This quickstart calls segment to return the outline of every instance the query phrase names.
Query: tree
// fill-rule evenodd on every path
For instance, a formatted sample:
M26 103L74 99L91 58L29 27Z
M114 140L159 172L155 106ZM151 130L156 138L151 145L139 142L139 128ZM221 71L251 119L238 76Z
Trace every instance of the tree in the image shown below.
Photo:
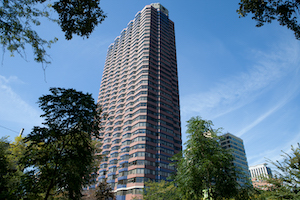
M0 41L4 51L6 48L13 56L15 51L25 58L24 50L27 43L32 47L35 56L34 60L43 63L50 63L45 47L49 47L58 39L50 40L46 40L40 37L38 33L34 30L33 26L37 26L41 25L40 18L46 18L59 24L62 30L65 34L65 38L68 40L72 39L73 34L83 37L89 37L89 36L97 25L102 23L106 16L103 11L99 6L101 0L55 0L53 4L47 4L47 0L2 0L0 6ZM51 18L49 13L53 11L58 14L58 19Z
M175 187L174 182L170 182L162 180L163 181L159 182L150 181L146 183L145 184L145 190L143 194L143 199L146 200L179 200L181 199L176 186Z
M82 199L85 200L114 200L116 199L115 194L109 183L106 182L106 179L105 181L98 183L97 187L94 189L85 190L83 193L84 194Z
M272 185L270 189L266 192L269 197L279 199L299 199L300 197L300 146L298 142L298 147L294 149L293 145L291 149L292 153L290 154L283 152L283 161L278 161L278 160L274 162L269 160L269 162L275 166L277 170L273 178L270 178L266 180Z
M3 199L7 199L9 196L9 191L8 193L9 186L8 188L9 183L8 176L10 170L9 161L7 157L8 152L9 144L5 138L1 138L0 141L0 198Z
M217 134L220 129L212 129L213 123L210 121L203 120L199 117L192 117L188 122L186 131L188 140L185 144L186 148L181 154L177 154L174 158L177 168L177 173L174 177L174 180L183 199L201 199L204 197L204 193L210 198L217 199L221 197L227 198L235 196L238 191L238 186L236 180L238 172L233 164L233 156L219 145Z
M46 127L34 127L32 132L23 141L29 143L22 162L27 168L26 176L23 180L24 192L25 190L24 198L28 198L28 196L39 193L43 193L43 199L47 199L59 195L63 195L70 199L80 199L82 188L92 183L96 175L99 158L95 153L97 149L96 145L91 138L98 138L100 126L100 111L90 94L84 94L73 89L51 88L50 90L51 94L40 97L38 102L40 107L45 113L41 116L46 121L42 124Z
M0 182L0 199L20 199L22 196L20 192L19 187L23 175L24 166L19 164L19 160L23 157L26 147L22 137L18 135L13 143L8 142L5 138L0 138L0 173L1 177Z
M247 186L245 187L239 188L237 195L235 195L234 199L237 200L248 200L253 199L260 200L264 200L266 199L264 195L265 191L258 189L254 188L251 184L251 186Z
M115 195L112 188L111 187L106 181L106 180L104 181L99 183L96 189L95 195L96 199L97 200L115 200Z
M261 27L266 23L270 23L274 20L278 21L280 25L285 26L294 32L296 39L300 40L300 26L298 20L299 11L300 7L300 2L297 0L241 0L239 4L240 7L237 11L241 17L245 17L250 13L255 15L251 18L257 21L257 27Z

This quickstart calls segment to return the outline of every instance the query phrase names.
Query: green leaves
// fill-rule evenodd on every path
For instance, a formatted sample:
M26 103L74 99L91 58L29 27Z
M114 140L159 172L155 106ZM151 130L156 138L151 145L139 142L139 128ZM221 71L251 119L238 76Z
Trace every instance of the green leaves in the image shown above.
M40 25L39 17L44 17L48 18L49 15L47 11L40 10L37 8L35 8L36 4L44 2L45 1L29 0L4 0L0 8L0 42L3 47L11 52L11 57L16 52L26 59L25 50L25 45L28 44L32 47L35 55L34 59L38 62L46 63L50 63L47 59L48 55L46 53L45 46L51 46L50 41L43 39L32 29L32 25Z
M97 25L102 23L106 16L103 12L99 6L101 0L84 0L86 1L78 0L71 1L67 0L61 0L54 3L53 7L59 15L59 23L61 27L63 32L65 32L65 36L67 40L72 39L72 35L75 34L79 36L88 38L93 30Z
M299 199L300 197L300 189L299 185L300 181L300 146L298 142L298 146L297 148L291 147L292 153L288 154L284 152L282 161L279 161L273 162L269 160L269 162L275 166L277 170L273 178L266 179L271 185L270 189L267 193L268 196L278 199Z
M260 192L253 189L252 185L239 186L236 179L244 176L241 171L233 165L234 158L231 153L221 147L219 143L220 139L217 135L221 129L214 129L212 121L203 120L199 117L193 117L188 121L187 128L188 140L185 144L186 148L184 151L177 154L172 157L173 164L176 166L177 172L170 177L173 181L167 182L162 181L158 183L156 182L152 182L146 183L145 191L142 198L146 200L167 199L199 200L206 199L234 199L238 200L255 199L260 195Z
M22 196L22 187L20 183L23 176L24 176L23 172L24 166L19 163L20 159L24 156L26 146L23 141L22 137L16 137L14 143L9 143L6 139L2 138L0 140L0 199L20 199Z
M22 58L26 59L25 48L26 44L28 44L32 47L35 56L34 60L38 62L47 64L50 63L49 58L50 58L46 51L46 47L50 48L53 43L57 41L57 37L52 40L47 40L40 37L38 33L34 30L34 26L38 26L41 25L40 18L46 18L60 25L63 32L65 32L65 39L70 40L73 34L83 37L87 37L88 38L96 26L101 23L107 17L105 15L99 6L101 0L71 0L73 1L65 0L58 0L54 2L53 7L51 4L43 5L47 0L4 0L0 7L0 43L3 47L4 51L6 49L10 51L12 57L16 51ZM59 19L54 19L49 17L49 12L53 9L59 14Z
M94 183L98 165L101 157L94 154L99 151L99 146L96 141L92 141L92 137L98 137L98 133L100 126L100 111L90 94L84 94L73 89L51 88L50 90L51 94L40 97L38 102L40 106L45 113L41 116L45 118L44 127L34 127L31 133L26 138L17 137L15 142L11 144L4 139L0 139L0 199L52 199L65 196L68 199L81 199L81 194L82 188Z
M145 190L143 195L143 199L146 200L179 200L181 199L176 186L175 186L173 182L168 182L163 180L160 182L154 182L148 181L150 182L145 183Z
M40 116L45 118L44 127L34 127L33 131L25 138L25 142L29 142L29 145L25 152L25 156L22 160L26 167L31 170L26 173L28 179L37 180L35 181L39 186L39 191L30 191L34 188L28 188L26 196L38 193L43 193L46 200L52 196L62 195L72 199L80 199L82 187L92 184L97 171L98 162L101 158L94 153L98 150L97 143L92 141L92 137L98 137L98 133L100 125L100 113L96 110L97 106L90 94L84 94L73 89L51 88L50 90L51 94L40 97L38 102L44 114Z
M241 17L245 17L249 13L253 14L253 18L257 23L256 27L261 27L266 23L270 23L274 20L278 21L280 25L285 26L294 32L296 39L300 40L300 26L298 20L300 2L293 0L241 0L239 4L240 8L237 11Z
M213 125L211 121L207 121L203 120L199 117L193 118L188 121L187 127L188 139L186 143L186 150L184 150L182 154L177 155L173 158L176 162L177 169L177 173L174 180L183 198L188 199L202 199L204 196L204 191L207 191L208 197L215 199L218 197L224 197L228 198L237 194L237 184L236 180L237 176L237 172L233 164L233 156L230 154L219 145L217 134L220 129L212 129Z
M97 105L95 104L91 94L84 95L72 89L68 89L68 90L60 88L51 88L50 91L53 94L40 97L38 103L40 104L40 108L45 112L41 117L45 117L45 124L50 125L50 126L55 125L61 128L68 129L76 127L74 126L80 127L81 131L89 132L93 134L97 137L99 129L99 115L100 117L99 109L97 112Z
M10 165L9 161L7 157L8 152L9 144L4 138L1 138L0 141L0 197L1 199L5 199L8 198L9 194L8 190L9 182L9 177L7 176L10 170Z
M115 198L115 192L114 194L113 190L109 184L105 181L104 182L100 182L97 187L96 189L95 196L97 200L107 199L111 199L114 200Z

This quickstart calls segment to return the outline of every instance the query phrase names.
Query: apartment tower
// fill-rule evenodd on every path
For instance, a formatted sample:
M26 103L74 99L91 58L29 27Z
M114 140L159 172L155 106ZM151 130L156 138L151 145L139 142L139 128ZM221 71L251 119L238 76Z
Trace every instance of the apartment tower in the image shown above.
M174 171L174 167L169 165L170 157L182 150L178 85L178 80L174 28L174 24L169 18L168 10L159 3L155 3L144 7L127 26L108 48L98 100L103 110L102 115L107 117L102 124L103 129L99 134L103 136L102 145L102 153L103 157L100 166L98 182L106 180L115 191L118 199L130 199L135 196L139 197L143 190L145 181L152 180L158 181L164 180Z

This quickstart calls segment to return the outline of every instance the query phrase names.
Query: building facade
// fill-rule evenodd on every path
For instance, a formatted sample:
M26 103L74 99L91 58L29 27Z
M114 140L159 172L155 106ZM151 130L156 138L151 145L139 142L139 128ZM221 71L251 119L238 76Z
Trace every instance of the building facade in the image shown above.
M141 193L144 187L144 183L150 180L164 180L174 171L174 167L169 165L172 156L182 150L181 130L179 100L177 65L174 29L174 24L169 18L168 10L159 3L155 3L144 7L127 26L109 47L107 53L98 99L99 104L102 108L102 114L105 118L102 123L103 130L99 133L103 138L101 146L103 158L100 165L99 175L97 181L107 181L115 191L118 199L129 199Z
M254 187L259 189L266 190L271 186L265 179L266 178L271 178L272 176L272 172L270 168L268 166L267 168L267 163L262 163L264 164L260 164L252 166L249 167L251 178L253 186Z
M259 179L272 177L272 172L270 168L268 166L267 168L267 163L263 163L265 164L260 164L252 166L249 167L251 178L255 178Z
M243 141L242 139L232 134L228 133L227 133L223 135L222 134L220 142L221 146L225 149L229 149L231 154L234 156L234 165L239 168L243 172L244 176L238 178L238 183L242 186L249 182L250 181L250 177L247 159L244 146Z

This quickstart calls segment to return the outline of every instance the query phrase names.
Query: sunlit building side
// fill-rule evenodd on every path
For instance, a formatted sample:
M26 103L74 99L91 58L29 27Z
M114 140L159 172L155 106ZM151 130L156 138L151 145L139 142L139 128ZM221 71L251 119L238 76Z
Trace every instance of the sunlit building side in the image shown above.
M103 158L100 165L99 175L97 181L107 181L115 191L118 200L129 199L135 196L140 197L144 187L144 183L150 180L160 181L165 179L174 171L174 167L169 165L172 156L182 150L181 130L179 100L177 65L174 29L174 24L169 18L169 11L158 2L144 7L135 17L108 48L98 100L103 110L102 115L107 117L102 124L103 129L100 133L103 138L101 146Z

